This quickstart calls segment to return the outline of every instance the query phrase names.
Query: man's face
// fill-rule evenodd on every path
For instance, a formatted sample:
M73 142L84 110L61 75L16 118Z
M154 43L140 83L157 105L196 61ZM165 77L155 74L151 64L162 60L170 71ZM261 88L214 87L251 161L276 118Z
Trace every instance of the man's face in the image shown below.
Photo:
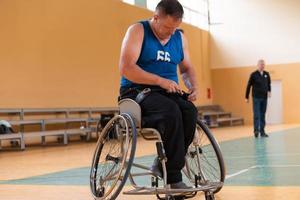
M179 26L183 20L175 18L168 15L156 15L154 16L155 26L155 31L159 38L165 40L163 39L168 39L175 31Z
M259 60L258 63L258 69L261 71L263 71L265 67L265 63L264 60Z

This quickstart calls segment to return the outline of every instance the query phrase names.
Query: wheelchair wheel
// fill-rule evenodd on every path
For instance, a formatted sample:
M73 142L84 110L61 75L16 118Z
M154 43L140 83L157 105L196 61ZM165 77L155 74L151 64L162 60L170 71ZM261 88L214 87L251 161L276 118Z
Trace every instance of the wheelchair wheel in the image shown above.
M136 139L137 135L135 125L130 115L126 114L118 115L111 119L103 129L98 140L96 149L94 153L90 174L90 188L95 200L101 200L108 199L112 200L116 199L123 187L126 181L129 174L134 157L136 146Z
M190 181L195 184L197 183L199 185L211 182L220 182L224 183L225 175L225 166L222 154L219 145L207 126L203 122L198 120L196 128L196 134L195 138L193 142L190 146L187 153L186 158L186 164L184 172ZM212 191L214 194L221 190L222 186Z

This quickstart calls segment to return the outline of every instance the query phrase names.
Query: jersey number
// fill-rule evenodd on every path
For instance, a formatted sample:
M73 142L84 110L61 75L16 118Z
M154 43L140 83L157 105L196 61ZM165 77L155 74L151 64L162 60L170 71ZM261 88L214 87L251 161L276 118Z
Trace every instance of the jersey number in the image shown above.
M160 51L161 50L157 51L157 61L161 61L170 62L171 61L170 58L170 54L168 52Z

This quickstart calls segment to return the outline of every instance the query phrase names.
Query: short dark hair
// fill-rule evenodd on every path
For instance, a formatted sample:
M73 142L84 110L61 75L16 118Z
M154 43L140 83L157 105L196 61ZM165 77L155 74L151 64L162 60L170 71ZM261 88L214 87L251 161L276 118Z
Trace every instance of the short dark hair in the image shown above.
M177 29L177 30L182 33L184 34L184 30L180 28Z
M159 11L163 13L161 14L169 15L176 18L181 19L183 18L184 11L182 5L176 0L161 0L156 7L156 11Z

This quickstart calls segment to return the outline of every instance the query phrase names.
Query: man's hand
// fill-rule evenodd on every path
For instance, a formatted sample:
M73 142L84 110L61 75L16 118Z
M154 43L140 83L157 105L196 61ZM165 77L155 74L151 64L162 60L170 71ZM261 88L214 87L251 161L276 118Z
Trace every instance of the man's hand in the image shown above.
M166 92L175 93L180 93L181 95L182 91L179 85L174 81L168 79L162 78L161 78L158 83L159 86L164 89L168 91Z
M249 103L249 99L245 98L245 102L248 103Z
M268 92L268 97L271 98L271 92Z
M189 89L190 96L189 94L188 99L190 101L196 101L198 93L198 92L197 88L191 88L193 89Z

